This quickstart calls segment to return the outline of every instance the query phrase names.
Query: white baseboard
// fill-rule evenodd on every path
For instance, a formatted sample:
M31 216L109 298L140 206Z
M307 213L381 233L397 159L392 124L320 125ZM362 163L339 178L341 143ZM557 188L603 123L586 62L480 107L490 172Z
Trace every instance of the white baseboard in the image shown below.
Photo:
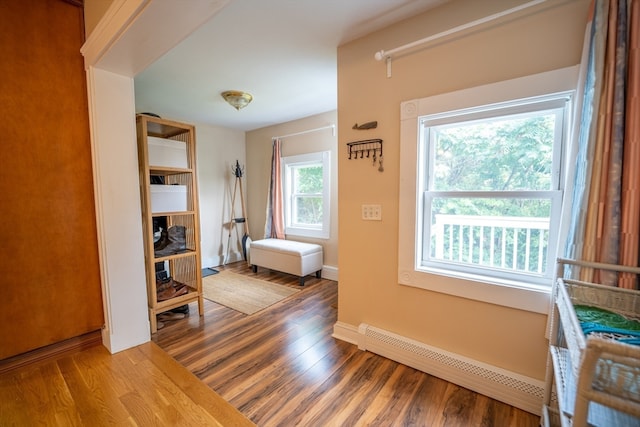
M358 328L352 325L342 322L337 321L334 325L334 330L332 336L337 339L356 345L359 345L360 338Z
M541 381L434 347L363 323L358 327L340 322L335 323L333 337L357 345L360 349L372 352L482 394L537 415L541 414L544 391L544 385Z
M338 271L337 267L323 265L321 273L321 277L327 279L331 280L338 281ZM225 257L221 256L216 257L204 258L202 262L203 268L211 267L215 267L223 265ZM241 252L231 252L227 261L227 263L231 263L244 260Z
M338 281L338 271L337 267L323 265L322 271L321 274L322 278L328 279L331 280Z

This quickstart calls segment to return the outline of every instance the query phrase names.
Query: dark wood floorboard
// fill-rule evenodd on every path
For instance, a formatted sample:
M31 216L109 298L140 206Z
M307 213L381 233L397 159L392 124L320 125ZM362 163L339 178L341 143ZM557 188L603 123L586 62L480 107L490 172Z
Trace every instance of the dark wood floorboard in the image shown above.
M205 299L205 315L199 318L195 304L190 309L190 315L185 319L167 322L152 338L156 343L207 385L259 426L539 426L539 417L377 355L359 350L356 346L334 339L331 335L337 316L337 282L308 276L304 287L299 287L297 276L261 269L256 274L243 262L218 267L301 290L283 301L252 315L246 315Z

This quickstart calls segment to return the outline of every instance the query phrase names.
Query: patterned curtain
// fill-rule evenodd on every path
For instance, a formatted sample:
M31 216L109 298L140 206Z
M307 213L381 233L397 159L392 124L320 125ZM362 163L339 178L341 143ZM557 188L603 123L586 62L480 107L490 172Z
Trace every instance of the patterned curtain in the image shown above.
M568 258L638 267L640 218L640 56L638 52L640 0L595 0L591 30L587 44L588 56L582 96L583 101L578 136L571 218L565 254ZM582 268L580 279L627 288L639 288L634 275L597 272Z
M282 181L281 170L281 139L274 139L273 141L270 183L267 202L265 229L265 238L274 238L285 239L284 226Z

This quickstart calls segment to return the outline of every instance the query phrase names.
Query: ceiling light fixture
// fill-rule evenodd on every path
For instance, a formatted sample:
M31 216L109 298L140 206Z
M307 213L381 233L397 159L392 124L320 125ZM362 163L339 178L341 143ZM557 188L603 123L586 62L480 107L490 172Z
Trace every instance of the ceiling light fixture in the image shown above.
M237 110L239 110L247 106L251 102L253 98L251 94L245 92L239 91L225 91L220 94L225 100L227 102Z

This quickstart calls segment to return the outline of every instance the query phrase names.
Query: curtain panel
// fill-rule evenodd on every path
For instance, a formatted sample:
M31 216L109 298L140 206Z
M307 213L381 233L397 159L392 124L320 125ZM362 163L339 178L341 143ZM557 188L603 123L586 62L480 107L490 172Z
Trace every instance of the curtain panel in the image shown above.
M585 45L588 50L584 86L580 89L583 100L577 135L577 151L568 235L565 251L565 257L589 261L637 266L640 249L640 114L639 102L640 58L638 51L640 0L595 0L590 31ZM629 274L601 273L582 268L579 279L638 290L637 277Z
M281 139L275 138L272 142L272 156L270 182L267 202L266 213L265 230L264 234L265 238L272 238L285 239L284 229L283 200L281 162Z

